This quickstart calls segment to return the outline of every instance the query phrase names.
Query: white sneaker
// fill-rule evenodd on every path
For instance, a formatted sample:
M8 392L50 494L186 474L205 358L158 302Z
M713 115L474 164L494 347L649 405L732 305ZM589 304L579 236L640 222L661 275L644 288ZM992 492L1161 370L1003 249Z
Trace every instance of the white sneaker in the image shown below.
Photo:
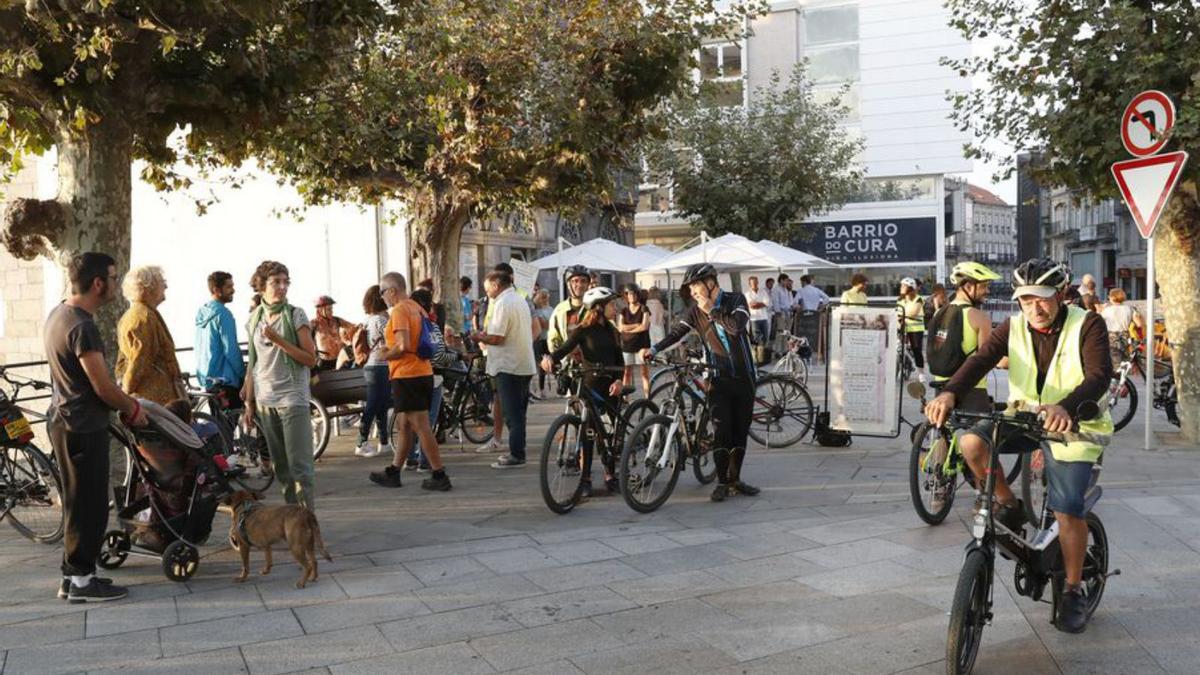
M366 440L356 445L354 452L355 455L361 457L370 457L374 456L371 451Z
M381 443L377 445L376 450L372 456L388 455L389 456L393 455L394 453L392 446L388 443Z
M477 448L474 452L482 454L484 453L501 452L501 444L494 438Z

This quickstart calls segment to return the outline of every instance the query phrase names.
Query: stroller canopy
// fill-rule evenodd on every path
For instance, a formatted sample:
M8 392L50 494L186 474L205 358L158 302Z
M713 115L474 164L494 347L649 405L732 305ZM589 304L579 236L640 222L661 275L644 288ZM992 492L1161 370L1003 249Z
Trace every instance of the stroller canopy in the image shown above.
M162 440L173 446L193 450L198 450L204 447L204 442L189 425L158 403L143 399L137 399L147 416L149 430L161 436ZM142 438L143 429L132 428L135 437Z

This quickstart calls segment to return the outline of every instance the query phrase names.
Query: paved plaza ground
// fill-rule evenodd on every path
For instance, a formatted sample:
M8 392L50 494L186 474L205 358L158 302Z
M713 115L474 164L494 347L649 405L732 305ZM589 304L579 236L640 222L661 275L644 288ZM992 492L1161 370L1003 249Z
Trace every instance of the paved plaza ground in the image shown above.
M70 605L54 598L59 553L0 527L0 662L3 673L335 673L729 673L943 673L947 614L968 533L963 521L972 501L964 490L948 522L932 528L918 520L908 500L904 441L858 438L850 448L823 448L804 443L786 450L752 451L744 476L764 489L761 496L713 504L688 471L668 504L652 515L636 515L618 498L596 497L565 516L552 515L539 498L536 466L501 473L487 467L493 458L446 447L453 492L423 493L415 473L399 491L374 487L365 474L384 462L353 457L348 436L340 437L318 466L318 515L334 563L322 563L320 581L301 591L293 588L298 568L277 550L273 574L234 585L235 558L215 533L195 578L182 584L166 581L156 560L132 559L112 576L132 588L128 600L106 606ZM1113 564L1124 572L1111 579L1100 608L1085 635L1061 635L1048 622L1050 606L1015 595L1011 563L999 563L994 623L986 629L977 669L981 673L1200 673L1200 453L1162 435L1154 452L1141 451L1142 429L1137 421L1118 437L1106 460L1100 512L1109 532ZM531 459L560 404L541 403L531 408ZM228 527L228 516L217 514L217 533Z

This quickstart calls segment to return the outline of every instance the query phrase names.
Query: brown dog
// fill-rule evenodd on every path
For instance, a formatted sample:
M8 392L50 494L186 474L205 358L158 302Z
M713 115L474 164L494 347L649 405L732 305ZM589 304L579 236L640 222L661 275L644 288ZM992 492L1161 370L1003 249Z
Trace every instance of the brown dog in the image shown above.
M249 556L251 546L262 548L265 553L265 565L259 574L267 575L272 567L272 545L282 540L286 542L294 558L301 567L302 573L300 580L296 582L296 588L304 588L308 581L316 581L318 577L316 553L317 548L328 562L333 560L324 546L316 516L305 507L296 505L264 506L259 504L259 495L244 490L233 493L228 499L233 521L230 533L230 539L240 553L242 566L240 575L234 578L236 582L242 582L247 578L249 570Z

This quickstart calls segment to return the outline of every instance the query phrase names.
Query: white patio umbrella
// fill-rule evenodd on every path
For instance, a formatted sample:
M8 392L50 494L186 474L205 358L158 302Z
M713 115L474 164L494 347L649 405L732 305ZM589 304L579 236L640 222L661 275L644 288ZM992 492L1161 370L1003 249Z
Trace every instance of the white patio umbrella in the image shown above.
M783 260L784 264L778 266L772 265L764 265L763 268L782 269L794 269L798 268L815 269L838 269L839 265L802 251L785 246L773 241L764 239L757 242L758 247L775 257L778 262Z
M563 248L558 252L530 262L541 269L563 268L578 264L586 266L590 269L621 272L633 272L650 266L659 259L662 255L637 249L601 238L596 238L580 244Z
M718 268L735 269L756 269L780 267L783 261L777 254L769 252L755 242L733 233L705 241L659 260L645 269L652 270L682 270L699 263L709 263Z

